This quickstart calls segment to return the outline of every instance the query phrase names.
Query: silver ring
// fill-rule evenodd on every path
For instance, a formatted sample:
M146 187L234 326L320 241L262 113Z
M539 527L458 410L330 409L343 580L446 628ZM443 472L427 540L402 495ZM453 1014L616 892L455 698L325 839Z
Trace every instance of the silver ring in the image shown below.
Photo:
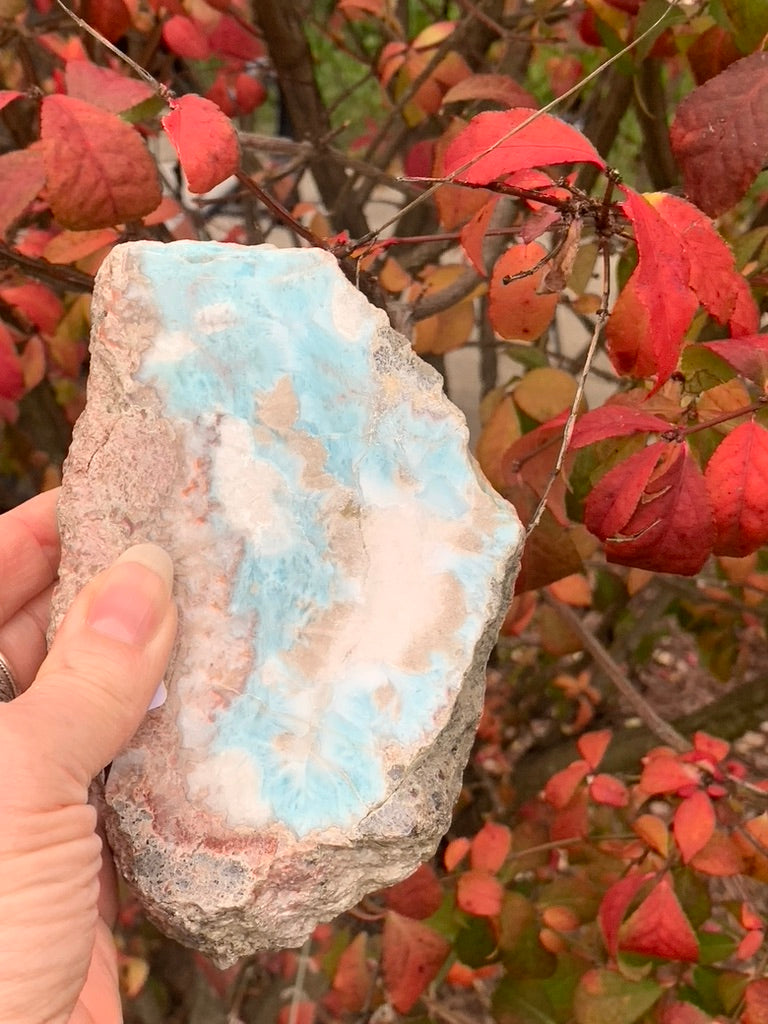
M13 673L5 657L0 652L0 702L9 702L18 696L19 690Z

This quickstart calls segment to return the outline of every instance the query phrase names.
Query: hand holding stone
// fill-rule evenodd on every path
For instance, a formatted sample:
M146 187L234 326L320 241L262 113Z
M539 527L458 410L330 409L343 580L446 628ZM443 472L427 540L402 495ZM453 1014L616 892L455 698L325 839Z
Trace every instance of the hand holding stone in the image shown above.
M176 630L176 611L170 598L172 569L168 556L153 544L133 547L83 589L60 628L48 657L43 661L50 589L58 566L58 542L54 513L56 493L47 493L0 518L0 647L22 695L12 702L0 705L0 753L3 757L0 790L0 1023L110 1024L121 1019L115 954L109 930L115 914L114 872L109 855L104 856L95 809L87 802L90 781L130 739L142 718L165 668Z

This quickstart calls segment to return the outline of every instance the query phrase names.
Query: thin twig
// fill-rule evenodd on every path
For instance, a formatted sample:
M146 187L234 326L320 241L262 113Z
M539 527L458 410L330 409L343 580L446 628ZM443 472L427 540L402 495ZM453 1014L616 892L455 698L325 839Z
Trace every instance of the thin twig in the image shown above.
M84 293L92 293L94 280L92 276L73 267L51 263L42 257L31 257L21 253L0 241L0 269L7 267L19 267L29 276L55 289Z
M654 32L672 10L679 5L680 0L672 0L668 8L652 24L648 29L602 63L593 71L564 93L533 113L518 125L502 135L492 144L457 168L443 179L427 189L388 221L356 241L357 246L363 245L375 239L381 231L394 224L409 211L432 197L445 182L454 182L456 178L505 143L513 136L528 127L536 120L569 99L633 49Z
M551 606L571 630L578 635L585 649L614 686L630 705L646 726L661 742L679 752L691 750L690 742L670 724L664 720L636 690L622 669L594 634L583 623L580 617L568 606L554 598L547 590L541 590L541 598Z
M607 245L603 245L604 278L601 308L598 313L574 396L564 428L559 451L549 478L535 510L526 528L526 540L538 524L544 511L550 493L562 469L583 398L585 389L601 332L608 315L608 305L610 298L610 258Z

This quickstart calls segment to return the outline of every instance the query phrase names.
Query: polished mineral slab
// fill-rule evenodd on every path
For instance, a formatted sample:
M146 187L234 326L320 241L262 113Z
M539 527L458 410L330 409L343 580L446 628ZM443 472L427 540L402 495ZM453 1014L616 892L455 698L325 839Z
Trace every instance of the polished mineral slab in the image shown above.
M320 250L187 242L136 242L118 246L103 264L95 290L88 399L66 464L59 513L64 551L53 619L58 620L80 586L132 543L150 540L165 546L175 561L180 630L163 706L150 712L130 746L113 762L105 789L108 834L121 869L160 928L224 964L259 948L299 945L317 924L352 906L364 893L402 879L431 854L448 825L482 704L484 667L508 601L523 536L512 507L490 489L468 454L464 418L443 395L439 378L346 279L332 256Z

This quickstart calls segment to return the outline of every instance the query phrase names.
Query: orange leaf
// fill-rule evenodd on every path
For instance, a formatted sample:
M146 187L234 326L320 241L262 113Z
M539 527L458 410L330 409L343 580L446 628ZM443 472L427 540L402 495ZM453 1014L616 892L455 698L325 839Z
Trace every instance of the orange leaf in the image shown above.
M472 915L484 917L494 917L500 913L505 890L498 879L486 871L473 869L461 875L458 880L457 887L457 904L460 909Z
M483 245L485 238L485 234L489 226L494 211L500 197L494 196L476 211L460 232L460 243L466 255L479 274L487 276L483 251Z
M429 917L440 907L443 895L441 886L430 864L422 864L415 872L403 881L383 890L383 897L388 908L408 917L422 919Z
M697 962L699 953L696 937L671 885L669 876L665 875L654 887L646 898L621 927L619 945L622 950L665 959L687 962Z
M0 233L4 235L8 228L21 214L43 188L45 181L45 175L40 147L36 146L0 155L0 178L2 185L0 192Z
M177 153L191 193L206 193L235 173L239 166L240 155L237 135L231 122L214 103L196 94L188 94L171 102L171 112L160 120Z
M595 770L599 765L612 738L612 731L609 729L582 734L577 741L577 749L589 766L590 770Z
M536 99L513 79L505 75L495 74L474 74L450 88L443 98L443 104L473 100L480 100L492 102L509 107L522 107L533 108L537 106Z
M657 364L650 331L650 316L638 292L638 282L637 271L634 271L619 295L612 309L605 327L606 351L617 374L634 377L651 377L656 372Z
M446 152L445 170L449 175L457 171L456 180L483 185L504 177L515 171L563 163L586 162L605 168L604 162L595 149L581 133L564 122L549 115L539 115L524 127L520 127L537 113L534 109L519 107L508 111L482 113L473 118L461 134L455 139ZM469 164L465 170L459 170Z
M681 763L675 755L671 753L663 752L644 760L644 765L638 788L644 794L650 796L663 793L672 793L699 781L699 773L693 766Z
M80 231L74 232L64 231L57 235L46 245L43 255L49 262L59 264L74 263L83 258L92 254L100 249L117 242L120 236L114 229L107 228L90 231Z
M592 604L592 592L588 581L582 573L573 573L548 585L547 590L559 601L574 608L589 608Z
M657 816L650 814L645 814L638 817L632 824L633 831L652 849L664 857L668 855L669 841L669 834L666 824Z
M756 550L768 541L768 431L753 421L740 425L724 438L708 462L705 472L705 479L712 503L716 532L714 552L721 555L744 556Z
M472 868L493 872L498 871L504 863L511 847L511 830L506 826L487 821L471 841L470 862Z
M613 776L605 774L599 774L590 782L589 791L592 800L597 803L615 807L626 807L629 802L629 793L626 786L619 780Z
M673 826L675 840L683 858L683 862L688 864L694 856L702 850L713 834L715 825L715 813L710 798L702 790L697 790L692 794L685 798L676 809Z
M694 856L691 862L691 867L696 871L706 875L718 877L729 877L743 872L745 868L745 862L739 847L731 836L716 831L701 851Z
M513 245L497 261L493 269L489 292L489 318L494 329L503 339L512 340L534 341L546 330L553 319L558 300L558 294L538 294L544 273L543 266L528 276L503 284L505 278L530 269L544 256L545 250L539 243L532 242L527 245Z
M41 131L48 198L56 218L62 226L76 230L95 229L137 219L152 211L159 204L161 196L156 167L138 133L117 116L78 99L61 95L49 95L42 100Z
M514 401L510 395L505 395L498 404L483 427L476 448L476 457L489 482L498 490L502 490L506 482L502 469L504 456L514 441L522 437L519 419Z
M470 840L465 837L460 837L449 842L443 854L443 860L445 867L448 871L453 871L470 850Z
M694 1005L686 1002L687 1003L676 1003L665 1006L660 1019L660 1024L712 1024L712 1019L710 1015L704 1012Z
M436 976L450 952L450 945L447 940L422 923L402 916L392 911L387 911L382 938L382 973L387 994L394 1008L401 1013L408 1013L425 989Z
M564 808L570 801L580 784L590 771L589 764L584 760L576 760L564 769L556 773L547 782L544 789L544 799L558 810Z
M739 944L735 954L738 959L747 960L754 956L762 947L765 936L764 932L760 930L750 930L744 937Z

